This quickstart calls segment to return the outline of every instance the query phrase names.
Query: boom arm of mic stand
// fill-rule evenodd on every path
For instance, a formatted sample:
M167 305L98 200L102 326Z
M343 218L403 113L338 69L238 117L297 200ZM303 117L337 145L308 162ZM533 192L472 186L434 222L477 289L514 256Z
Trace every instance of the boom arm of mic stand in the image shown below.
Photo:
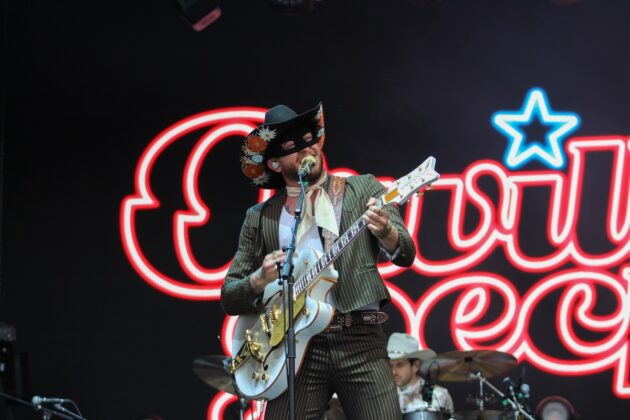
M32 407L36 411L41 411L48 414L55 415L63 419L68 420L73 420L73 417L71 417L58 411L49 409L40 405L36 405L29 402L2 392L0 392L0 396L2 397L19 403L25 405Z
M305 197L305 191L308 185L307 181L300 176L299 181L301 188L301 192L298 198L294 213L294 223L291 232L291 240L287 252L284 265L282 270L281 281L287 284L287 289L288 327L286 339L287 362L288 372L287 376L289 407L289 420L295 420L295 363L296 355L295 340L294 317L294 279L292 274L293 270L293 255L295 251L297 239L296 239L298 227L301 220L302 210Z
M501 398L506 398L505 394L498 389L485 379L481 374L482 373L476 372L478 373L470 373L471 379L475 379L479 380L482 385L486 385L493 391ZM520 404L519 404L510 398L507 398L507 401L509 401L513 409L519 411L526 419L531 420L536 420L532 416L523 409Z

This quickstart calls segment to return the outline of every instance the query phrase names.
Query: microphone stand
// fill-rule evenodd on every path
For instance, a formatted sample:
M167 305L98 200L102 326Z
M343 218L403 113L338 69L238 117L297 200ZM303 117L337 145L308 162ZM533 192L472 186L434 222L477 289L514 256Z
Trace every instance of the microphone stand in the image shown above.
M57 410L66 414L72 418L73 419L82 420L86 420L85 418L80 415L73 412L63 407L61 403L57 403L53 405ZM78 406L77 408L75 403L75 407L78 411Z
M63 419L68 420L72 420L76 418L86 420L82 417L72 417L55 410L44 407L40 404L36 405L24 400L12 396L2 392L0 392L0 397L17 402L24 405L32 407L36 411L41 411L44 420L49 420L53 414Z
M294 221L291 232L291 241L287 248L287 252L280 279L280 284L286 283L287 287L288 328L286 339L286 349L288 366L287 381L288 385L289 417L290 420L295 420L296 411L295 408L295 365L296 353L295 340L294 317L294 296L293 257L296 247L296 239L298 227L301 220L303 206L308 182L303 177L303 172L301 169L298 173L299 182L301 189L294 212Z
M533 416L526 412L518 402L510 396L506 398L505 394L495 387L482 376L480 372L470 373L470 378L479 380L480 384L480 388L483 389L484 384L497 394L500 398L505 399L509 402L512 408L520 413L524 417L529 420L535 420Z

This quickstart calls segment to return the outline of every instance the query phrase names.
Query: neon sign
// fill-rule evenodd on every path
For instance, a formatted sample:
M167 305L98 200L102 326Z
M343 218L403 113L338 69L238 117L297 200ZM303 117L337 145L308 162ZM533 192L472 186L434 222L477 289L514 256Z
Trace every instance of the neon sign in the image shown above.
M524 165L532 159L538 159L551 168L564 168L565 158L559 142L576 129L580 123L579 115L569 113L551 112L545 91L537 87L529 91L521 110L517 112L501 111L494 114L492 121L494 127L508 138L509 144L504 160L507 166L511 168L518 168ZM530 125L535 118L544 125L554 128L548 131L545 137L545 143L541 146L539 141L528 141L519 126Z
M430 259L419 245L412 270L423 277L432 276L438 280L416 301L395 284L395 277L405 270L390 263L379 264L379 269L391 293L394 306L402 315L408 332L418 337L424 346L431 347L431 337L426 334L427 321L438 303L448 297L456 297L450 319L451 339L458 349L491 348L515 354L519 361L528 361L538 368L556 375L586 375L608 370L613 370L612 391L620 398L630 398L629 357L630 289L630 138L615 136L566 138L560 153L560 139L579 125L579 117L572 114L551 113L543 91L531 90L521 112L525 122L538 112L541 119L564 118L564 123L555 119L548 150L538 145L510 144L516 151L506 153L506 166L499 162L488 160L474 162L460 174L445 174L435 183L431 194L444 194L450 201L445 241L451 249L450 258ZM140 159L135 174L135 192L121 203L120 224L123 247L131 264L141 277L155 288L176 298L199 300L218 300L223 279L231 260L210 268L199 261L190 242L190 231L212 222L210 209L199 196L198 177L204 160L218 143L234 136L244 136L264 119L264 109L243 107L214 110L187 118L166 129L151 142ZM170 146L190 133L200 133L186 163L181 181L187 208L174 212L172 231L176 256L188 278L174 278L158 270L145 255L135 221L145 213L159 208L160 204L150 185L152 167ZM597 177L607 177L605 184L609 189L606 213L605 236L610 245L607 251L599 253L586 252L578 234L584 179L590 175L586 170L586 159L600 154L612 157L610 172ZM546 230L547 251L533 256L525 250L519 224L526 200L525 192L542 188L548 191ZM570 357L549 354L538 346L530 328L531 318L546 298L556 302L555 334ZM509 279L498 273L474 270L491 255L501 252L514 270L539 276L524 293L520 293ZM423 221L424 197L414 197L404 208L404 221L413 238L417 238ZM219 392L210 405L207 418L218 419L235 398ZM552 168L566 165L566 173L555 170L513 170L532 159L546 160ZM236 318L226 316L222 328L225 354L231 354L230 346ZM614 305L604 314L594 308L601 293L612 296ZM506 127L515 119L508 113L496 113L492 122L513 135ZM478 213L475 229L468 233L463 230L468 208ZM499 192L494 200L485 193L480 184L490 179ZM486 322L491 302L504 310L490 322ZM585 340L575 326L597 334L597 339ZM342 177L355 172L347 168L327 168ZM260 191L259 202L269 197L270 191ZM380 177L386 185L392 178Z

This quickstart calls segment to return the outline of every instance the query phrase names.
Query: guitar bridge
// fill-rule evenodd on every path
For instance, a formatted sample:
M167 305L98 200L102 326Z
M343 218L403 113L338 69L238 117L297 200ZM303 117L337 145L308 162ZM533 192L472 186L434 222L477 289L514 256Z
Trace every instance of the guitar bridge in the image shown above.
M248 347L244 345L240 350L238 354L233 358L229 366L230 373L232 374L242 366L247 359L251 356L247 348Z

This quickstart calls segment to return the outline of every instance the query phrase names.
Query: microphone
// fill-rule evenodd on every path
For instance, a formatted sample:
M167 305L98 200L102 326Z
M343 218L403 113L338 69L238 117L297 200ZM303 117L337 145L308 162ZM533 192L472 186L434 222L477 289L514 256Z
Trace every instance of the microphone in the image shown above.
M48 398L37 396L33 396L31 402L35 405L39 405L45 403L64 403L70 400L65 399L57 398Z
M528 384L524 383L520 385L520 392L522 393L523 403L523 408L524 408L526 412L531 413L532 411L531 402L530 387Z
M434 385L432 382L431 377L431 372L430 367L432 366L429 366L429 370L428 370L426 379L423 385L422 392L422 400L428 404L428 407L431 407L433 401L433 397Z
M426 381L423 387L422 394L422 399L430 406L431 406L433 398L433 390L434 386L432 385L430 381Z
M316 163L316 159L312 156L307 156L302 159L302 160L300 164L300 168L298 173L299 177L303 177L307 175L311 172L312 168Z
M509 396L513 399L516 399L516 396L514 388L514 384L511 379L510 377L505 377L503 380L503 384L504 382L507 386Z

